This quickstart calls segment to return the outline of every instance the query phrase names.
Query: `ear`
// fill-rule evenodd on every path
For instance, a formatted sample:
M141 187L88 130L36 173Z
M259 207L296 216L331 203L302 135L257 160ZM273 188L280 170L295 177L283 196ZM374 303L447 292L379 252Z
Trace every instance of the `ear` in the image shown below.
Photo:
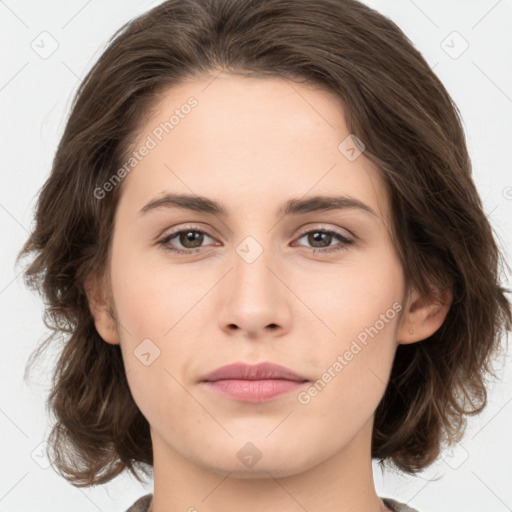
M85 291L88 301L90 310L93 317L96 329L101 338L108 343L113 344L120 344L119 335L108 298L104 284L100 278L98 273L94 272L87 277L85 281Z
M447 288L442 291L436 289L436 296L439 302L431 302L414 290L411 296L403 316L401 324L397 334L397 342L400 344L407 344L426 339L437 331L443 323L446 317L452 302L453 298L451 289Z

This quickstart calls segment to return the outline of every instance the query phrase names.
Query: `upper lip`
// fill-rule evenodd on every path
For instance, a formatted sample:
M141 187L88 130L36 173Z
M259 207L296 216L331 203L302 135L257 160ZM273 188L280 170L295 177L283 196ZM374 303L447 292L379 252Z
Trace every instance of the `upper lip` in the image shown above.
M254 365L248 364L241 362L236 362L218 368L204 377L201 381L214 381L226 379L260 380L265 379L283 379L303 382L309 380L304 377L283 366L269 362L264 362Z

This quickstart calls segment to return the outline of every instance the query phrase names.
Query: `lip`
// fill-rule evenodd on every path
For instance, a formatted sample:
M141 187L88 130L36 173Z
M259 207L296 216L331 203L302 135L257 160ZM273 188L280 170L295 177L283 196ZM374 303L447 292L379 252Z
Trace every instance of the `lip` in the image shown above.
M269 362L264 362L254 365L247 364L242 362L236 362L219 368L210 373L201 380L204 381L214 381L230 379L247 380L282 379L293 381L299 381L303 382L309 380L304 377L283 366Z
M251 365L242 362L238 362L215 369L200 381L211 390L229 398L247 402L265 402L296 390L309 381L304 377L283 366L268 362Z

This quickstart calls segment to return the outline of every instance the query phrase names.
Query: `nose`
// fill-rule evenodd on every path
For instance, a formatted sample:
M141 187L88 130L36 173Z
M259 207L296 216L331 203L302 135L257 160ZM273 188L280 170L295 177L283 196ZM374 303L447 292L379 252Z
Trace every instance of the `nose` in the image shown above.
M219 327L230 335L237 334L246 338L256 339L281 336L291 329L291 311L290 302L293 296L285 284L285 276L281 266L271 254L271 250L258 249L253 240L252 245L239 246L232 259L233 267L219 287L219 296L220 305L218 316Z

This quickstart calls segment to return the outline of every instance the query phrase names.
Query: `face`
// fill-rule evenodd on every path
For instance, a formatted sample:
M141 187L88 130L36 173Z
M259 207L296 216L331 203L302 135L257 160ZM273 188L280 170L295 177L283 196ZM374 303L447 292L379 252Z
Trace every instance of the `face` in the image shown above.
M166 91L152 117L143 125L135 150L146 145L145 157L125 176L115 220L110 271L115 314L119 322L118 337L100 333L107 342L120 343L129 384L135 402L150 423L154 450L219 473L229 471L240 478L293 475L309 469L344 451L363 431L368 441L375 410L384 394L397 344L404 289L403 272L389 236L390 213L385 188L371 162L351 141L340 102L326 91L276 78L252 78L223 74L212 81L212 77L192 79ZM282 381L284 392L273 395L275 380L256 389L230 380L232 394L222 393L223 385L202 382L209 372L233 362L279 364L298 374L305 382ZM198 196L221 205L222 213L196 200L194 210L161 199L168 194ZM316 209L320 202L306 202L316 196L349 199L335 208ZM260 459L251 467L247 455Z

